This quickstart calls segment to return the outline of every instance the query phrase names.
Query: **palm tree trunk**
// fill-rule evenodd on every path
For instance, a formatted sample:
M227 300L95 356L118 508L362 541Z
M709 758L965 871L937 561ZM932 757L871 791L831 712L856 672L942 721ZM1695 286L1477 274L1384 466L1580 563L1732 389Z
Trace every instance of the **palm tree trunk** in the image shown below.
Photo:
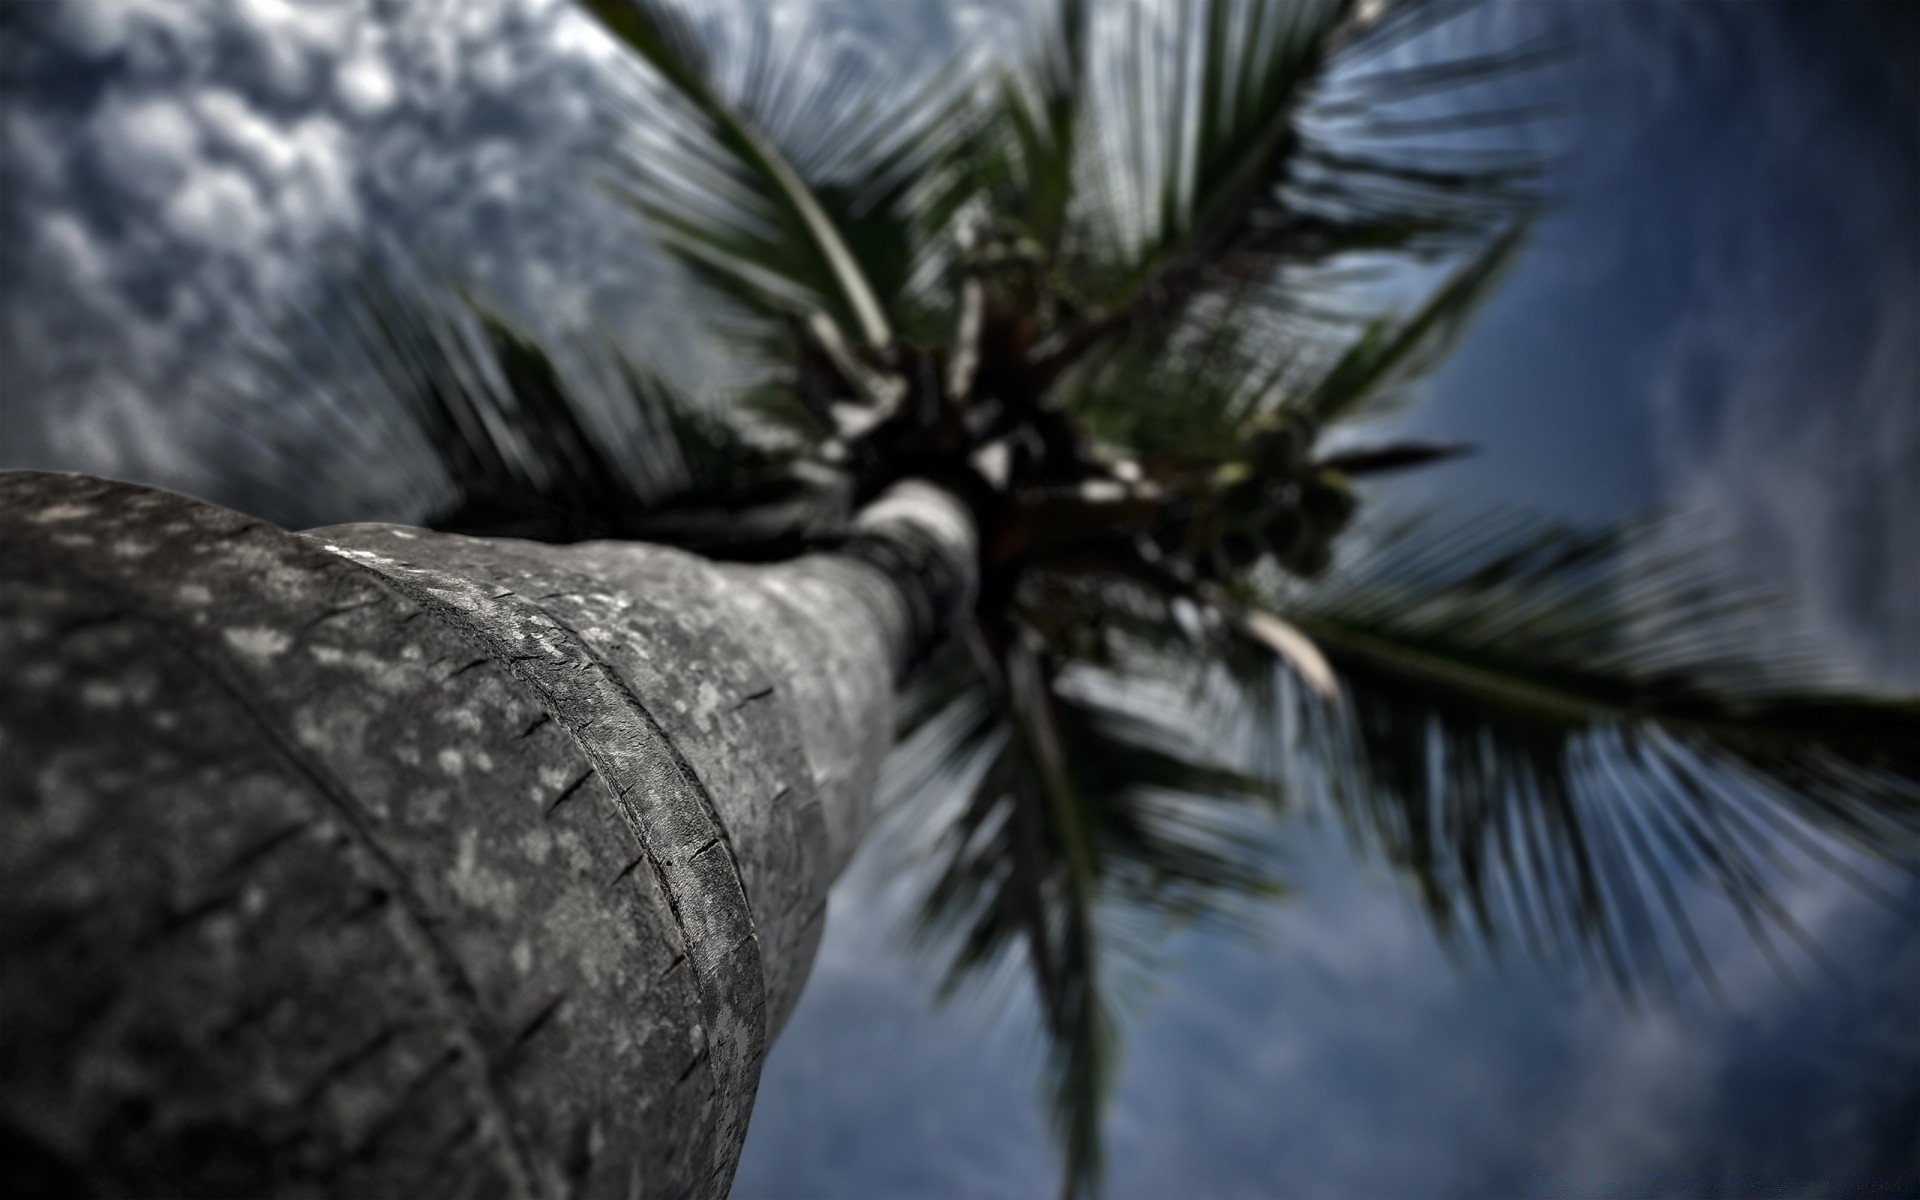
M828 888L864 833L898 679L937 639L973 587L973 529L962 505L931 485L906 484L863 513L845 550L768 566L721 566L669 549L619 542L556 546L361 524L295 534L171 493L75 475L0 473L0 1027L0 1171L15 1187L115 1192L722 1195L731 1181L767 1044L795 1003L819 939Z

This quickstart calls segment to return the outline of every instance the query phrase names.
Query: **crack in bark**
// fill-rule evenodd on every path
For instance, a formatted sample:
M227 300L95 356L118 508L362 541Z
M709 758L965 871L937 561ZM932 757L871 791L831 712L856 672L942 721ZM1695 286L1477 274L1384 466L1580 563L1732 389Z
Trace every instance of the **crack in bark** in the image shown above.
M625 880L646 860L646 856L643 854L636 857L621 870L608 885L608 890L612 890Z
M751 702L771 696L776 689L772 684L745 696L731 706L730 712L738 712Z
M369 607L377 603L377 598L338 606L307 621L300 628L299 633L304 635L320 624L340 616Z
M692 936L687 927L685 917L680 908L677 895L671 887L660 864L649 851L642 854L650 871L653 875L659 892L666 903L675 925L675 931L680 935L683 949L676 961L685 960L688 956L686 948L691 944ZM709 1010L706 1014L710 1022L716 1014Z
M195 902L185 908L170 912L162 920L145 945L161 942L178 934L190 926L236 904L239 900L244 889L236 885Z
M359 1143L343 1156L343 1162L348 1164L370 1158L376 1145L401 1123L401 1119L410 1112L415 1101L462 1056L458 1046L450 1046L434 1062L411 1081L392 1106L365 1133Z
M213 1032L212 1043L216 1046L227 1045L244 1030L262 1020L292 998L293 993L287 989L278 989L238 1009L228 1021Z
M117 608L109 612L78 618L56 627L52 634L55 639L63 640L85 630L134 618L134 614L127 610Z
M702 1049L679 1075L674 1083L676 1087L685 1083L702 1063L708 1059L708 1050Z
M480 1132L480 1123L478 1117L469 1117L436 1151L423 1168L422 1174L426 1179L435 1177L439 1169L451 1156L454 1152L470 1141L477 1140L477 1136Z
M803 922L804 925L812 925L824 919L828 908L828 900L827 896L823 896L809 911Z
M365 900L339 914L337 923L347 925L384 908L391 901L391 893L386 889L377 887L370 890ZM310 923L309 927L332 921L332 916L322 915Z
M314 820L308 819L296 822L267 836L236 856L220 870L221 875L243 874L274 851L297 837L315 824Z
M587 783L594 774L594 770L591 766L571 783L554 799L546 810L545 817L551 819L560 807L580 789Z
M503 1074L508 1064L518 1052L535 1038L555 1017L568 998L564 992L557 995L545 1005L519 1030L495 1059L492 1068L496 1074Z
M401 1026L390 1024L383 1027L373 1038L338 1058L302 1089L297 1104L304 1109L316 1102L331 1086L390 1045L398 1036Z

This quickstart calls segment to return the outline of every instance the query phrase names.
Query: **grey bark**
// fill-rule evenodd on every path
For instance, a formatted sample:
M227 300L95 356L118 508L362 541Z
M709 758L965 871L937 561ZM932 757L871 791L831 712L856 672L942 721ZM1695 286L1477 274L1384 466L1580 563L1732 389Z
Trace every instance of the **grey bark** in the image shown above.
M723 1195L741 1147L765 1048L796 1001L820 936L828 887L865 831L897 682L965 602L973 574L972 528L959 503L931 486L907 484L864 513L846 550L771 566L721 566L669 549L612 542L558 547L364 524L294 534L176 494L79 476L0 472L0 1183L115 1193Z

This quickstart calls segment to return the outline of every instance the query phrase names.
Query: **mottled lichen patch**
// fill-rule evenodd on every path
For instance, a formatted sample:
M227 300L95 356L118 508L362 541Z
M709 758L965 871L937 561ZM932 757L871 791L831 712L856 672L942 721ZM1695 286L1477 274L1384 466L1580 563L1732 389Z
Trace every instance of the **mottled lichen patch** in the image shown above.
M48 524L66 521L75 521L92 515L94 509L90 505L74 503L54 503L27 512L27 519L36 524Z
M292 643L292 636L278 629L256 626L229 628L223 631L223 637L232 647L253 658L268 659L284 653Z

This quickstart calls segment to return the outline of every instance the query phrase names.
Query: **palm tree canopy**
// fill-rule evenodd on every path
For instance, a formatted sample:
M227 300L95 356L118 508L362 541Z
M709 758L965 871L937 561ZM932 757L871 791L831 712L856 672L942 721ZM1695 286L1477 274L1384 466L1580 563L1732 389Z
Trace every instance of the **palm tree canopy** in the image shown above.
M976 610L904 701L893 789L921 814L927 883L915 936L942 963L945 988L1030 974L1053 1049L1046 1076L1070 1192L1098 1184L1100 1103L1111 1084L1124 999L1167 929L1196 920L1239 922L1282 893L1272 816L1324 805L1407 879L1439 934L1456 943L1518 948L1636 995L1673 992L1684 967L1712 981L1681 892L1701 888L1733 905L1763 947L1801 935L1770 893L1784 853L1846 873L1846 845L1907 865L1920 858L1920 702L1852 692L1779 637L1782 610L1736 578L1706 570L1684 520L1663 516L1596 533L1501 510L1379 508L1357 482L1455 452L1432 443L1328 444L1327 433L1408 401L1522 249L1546 164L1511 138L1477 136L1469 150L1438 135L1520 129L1531 114L1445 99L1550 59L1558 47L1525 45L1473 58L1411 52L1457 5L1299 0L1047 5L1012 62L960 62L931 77L818 78L805 48L773 45L764 28L714 40L665 0L584 0L639 67L633 88L612 99L632 128L606 180L685 274L688 302L739 365L723 396L696 395L593 339L550 348L477 300L440 300L393 272L367 271L341 292L333 343L446 480L438 528L562 540L614 536L674 542L720 558L765 559L837 543L856 509L902 477L931 478L967 500L980 527L981 585Z

